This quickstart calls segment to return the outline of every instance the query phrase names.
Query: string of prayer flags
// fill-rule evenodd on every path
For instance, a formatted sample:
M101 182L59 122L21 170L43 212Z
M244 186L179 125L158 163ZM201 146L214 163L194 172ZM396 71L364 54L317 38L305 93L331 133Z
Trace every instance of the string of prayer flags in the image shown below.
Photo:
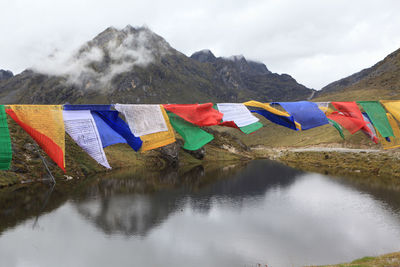
M168 131L159 132L146 135L144 135L140 137L143 142L141 149L143 152L167 145L175 142L176 141L174 132L172 127L168 116L164 108L160 105L163 117L167 126Z
M362 113L362 115L364 119L365 122L367 122L367 126L365 126L369 128L369 131L365 131L363 127L361 130L375 143L378 144L378 140L376 132L374 126L373 126L371 121L367 113ZM386 113L385 116L386 118Z
M398 125L396 121L390 113L387 113L386 115L387 117L394 134L394 136L389 137L385 138L380 135L379 131L378 130L377 134L382 145L384 149L391 149L400 147L400 130ZM387 140L388 138L389 140L389 141Z
M98 111L92 111L92 114L96 114L97 115L113 130L119 135L125 139L127 144L132 147L135 151L138 151L142 146L142 140L138 137L134 136L125 121L120 118L119 116L119 112L117 111L110 110L110 111L105 110L101 111L100 110ZM111 138L114 140L119 137L112 136ZM105 143L111 143L114 141L110 141L110 140Z
M333 126L339 133L342 139L345 139L345 137L341 126L333 120L332 120L328 118L329 124Z
M95 160L100 164L108 169L111 169L104 152L102 142L94 120L91 114L90 110L63 110L63 117L66 131L77 144L85 151Z
M132 132L135 136L141 136L159 132L168 131L168 129L163 116L160 105L150 105L144 104L140 105L128 104L116 104L115 109L122 113L125 117L130 128Z
M299 101L295 102L276 102L272 104L278 104L284 108L301 126L301 130L306 130L324 125L329 123L324 113L319 109L317 104L307 101Z
M244 105L252 107L250 111L259 114L263 116L272 122L285 127L295 130L301 130L301 125L297 122L294 120L293 116L292 116L286 112L281 111L272 107L269 103L263 103L256 101L251 101L245 102ZM260 108L258 109L254 109L253 107Z
M364 110L368 115L368 117L373 125L376 129L381 135L381 136L385 137L394 136L393 131L387 118L385 109L382 106L378 101L358 101L357 103L361 105Z
M7 118L4 105L0 105L0 170L7 170L10 168L12 157L12 149L10 135L7 120Z
M9 109L6 109L7 114L27 132L39 145L47 154L61 169L65 171L65 131L61 105L9 105Z
M221 121L223 117L222 113L214 109L212 103L206 103L204 104L167 104L163 105L166 110L175 114L187 121L195 125L200 126L209 126L218 125Z
M181 135L185 142L183 148L185 149L194 151L199 149L214 139L213 135L210 134L189 122L183 119L174 113L168 112L168 114L171 123L174 129Z

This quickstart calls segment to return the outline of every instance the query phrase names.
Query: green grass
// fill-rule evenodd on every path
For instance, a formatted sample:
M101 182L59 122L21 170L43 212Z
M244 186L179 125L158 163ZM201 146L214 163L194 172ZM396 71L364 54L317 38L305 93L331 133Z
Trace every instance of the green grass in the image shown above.
M375 257L369 257L369 256L358 259L355 260L349 263L336 264L332 265L323 265L326 267L331 267L335 266L342 267L379 267L400 266L400 252L396 252Z

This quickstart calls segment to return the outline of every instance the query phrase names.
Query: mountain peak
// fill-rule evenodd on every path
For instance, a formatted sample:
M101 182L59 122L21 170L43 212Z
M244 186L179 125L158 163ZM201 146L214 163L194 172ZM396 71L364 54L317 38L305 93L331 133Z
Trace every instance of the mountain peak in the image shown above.
M216 59L215 55L211 52L212 51L208 49L205 49L198 51L194 53L190 56L191 58L203 63L208 62L210 63L215 61Z

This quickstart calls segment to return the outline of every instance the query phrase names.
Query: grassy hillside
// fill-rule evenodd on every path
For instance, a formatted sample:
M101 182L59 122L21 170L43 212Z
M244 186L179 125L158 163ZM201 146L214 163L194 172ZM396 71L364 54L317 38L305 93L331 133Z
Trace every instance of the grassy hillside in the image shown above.
M339 101L362 100L398 99L400 99L400 49L399 49L389 55L384 59L368 69L363 70L350 76L330 84L323 88L316 94L315 101L322 100Z

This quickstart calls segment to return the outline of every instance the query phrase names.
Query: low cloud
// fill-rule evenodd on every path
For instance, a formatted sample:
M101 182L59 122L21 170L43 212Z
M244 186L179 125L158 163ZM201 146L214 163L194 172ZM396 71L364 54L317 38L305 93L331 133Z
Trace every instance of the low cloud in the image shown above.
M118 74L129 71L135 66L139 66L144 67L155 61L157 57L164 55L168 53L168 44L147 28L142 27L137 29L128 26L121 30L110 28L105 31L75 51L56 51L33 66L32 69L37 72L49 75L62 76L67 78L67 82L78 86L84 89L90 89L92 88L101 89L109 88L112 80Z

